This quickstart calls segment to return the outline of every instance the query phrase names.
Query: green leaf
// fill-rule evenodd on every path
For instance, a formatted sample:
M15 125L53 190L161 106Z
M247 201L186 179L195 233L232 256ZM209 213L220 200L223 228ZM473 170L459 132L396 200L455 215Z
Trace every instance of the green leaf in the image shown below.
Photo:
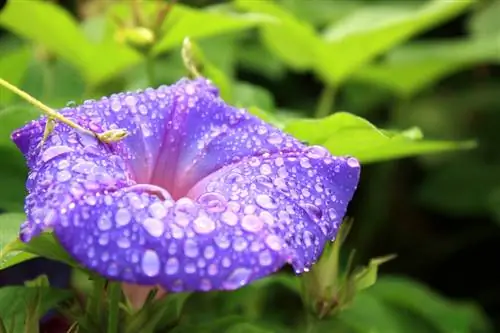
M361 293L356 296L352 305L347 309L339 313L339 315L330 319L330 326L336 322L350 328L353 333L387 333L410 332L415 332L406 330L399 323L394 315L394 311L385 305L382 301L371 295L366 293ZM326 326L322 329L326 332ZM331 332L333 327L329 327Z
M433 209L441 211L453 216L472 216L485 213L493 208L492 196L495 189L500 187L500 166L493 164L486 164L481 161L468 158L452 160L449 164L443 165L429 174L421 185L418 191L418 198L421 203Z
M117 74L122 70L141 60L141 56L126 46L118 44L111 39L99 44L91 43L86 37L76 21L67 11L53 3L41 1L9 1L0 17L0 24L15 33L42 45L55 54L61 57L81 70L90 84L97 84Z
M479 10L475 11L469 22L469 29L473 35L480 37L492 37L491 42L499 47L500 45L500 22L498 18L500 15L500 2L496 1L491 1L488 3L485 2L479 5L483 6Z
M317 61L315 65L315 70L322 79L330 84L337 85L341 83L355 71L378 56L396 45L409 39L418 33L447 20L463 12L474 1L470 0L458 1L436 0L427 2L423 7L416 7L414 3L404 2L396 4L364 6L350 15L328 27L323 34L323 43L317 54Z
M195 40L216 35L244 30L255 26L270 19L262 15L248 14L239 14L225 10L220 10L224 7L209 7L202 10L190 8L182 5L176 4L168 15L161 29L163 36L156 44L153 48L153 54L159 54L181 44L185 37L189 37Z
M260 25L260 30L262 41L266 47L288 65L297 70L304 70L309 69L313 66L316 56L317 45L320 41L313 27L305 21L301 21L278 5L270 1L236 0L235 3L237 7L250 12L257 12L263 14L271 15L276 19Z
M24 213L4 213L0 215L0 231L1 229L0 237L0 267L3 267L3 258L5 254L5 247L9 244L17 239L20 229L21 224L27 219Z
M274 110L274 99L272 94L264 88L244 82L236 82L234 86L233 102L236 106L245 108L248 107L254 107L271 112Z
M46 287L9 286L0 288L0 317L3 321L6 327L9 327L15 320L14 331L8 333L19 333L24 332L25 319L27 320L28 313L26 310L26 306L33 303L34 299L39 302L36 313L37 317L36 324L38 325L39 318L45 314L50 309L54 307L61 302L70 298L74 295L70 291ZM29 318L31 323L36 318Z
M0 78L4 79L14 85L19 86L28 66L28 64L31 59L31 53L28 47L23 47L14 51L6 52L2 52L2 56L0 59ZM14 94L3 89L0 93L0 105L4 105L10 102L15 96Z
M44 232L39 235L27 243L22 242L16 239L6 245L0 254L0 270L11 266L18 263L38 256L62 262L74 267L78 267L78 263L75 262L56 240L52 233Z
M11 135L13 131L23 126L32 120L40 116L40 112L33 107L28 106L24 105L13 105L0 110L0 122L3 126L0 126L0 146L3 146L14 149L17 149L11 139ZM5 90L1 90L0 94L1 96Z
M478 40L462 40L415 43L400 48L390 52L383 62L375 64L367 65L353 75L353 79L361 81L384 86L405 97L411 96L446 76L474 65L482 63L500 62L498 51L499 46L487 38Z
M482 329L488 325L482 313L473 305L448 301L428 288L414 281L400 277L384 277L377 282L369 291L371 295L384 302L400 309L399 311L409 311L419 316L433 325L439 332L446 333L452 332L463 333L476 332L478 328Z
M200 47L191 40L191 45L193 60L197 67L201 67L201 70L204 76L210 79L219 90L221 96L224 100L228 101L232 101L232 87L229 78L206 57Z
M357 158L364 163L380 162L386 160L459 149L469 149L475 146L475 142L457 142L422 140L422 136L418 128L400 132L389 132L378 129L367 120L345 112L340 112L322 119L306 119L290 121L285 128L286 131L300 139L312 144L319 144L325 146L333 155L349 155Z
M24 201L26 194L25 186L27 174L27 168L21 153L17 149L13 148L3 147L1 142L7 138L3 137L0 137L0 156L2 156L3 161L0 165L0 188L9 189L8 191L0 191L0 209L11 212L22 212L24 207ZM4 142L9 145L14 145L10 142ZM0 126L0 132L2 132L3 126Z
M184 323L173 328L169 333L192 333L190 332L216 333L225 332L229 328L235 325L247 322L246 318L242 316L235 315L211 320L210 323L200 323L196 324L190 323Z
M377 279L378 272L379 266L393 259L397 256L393 255L386 255L388 256L373 258L371 259L367 267L362 268L353 276L354 280L354 284L357 291L360 291L368 288L372 286L376 283Z
M275 331L272 331L264 328L252 323L239 323L232 326L225 330L226 333L275 333Z

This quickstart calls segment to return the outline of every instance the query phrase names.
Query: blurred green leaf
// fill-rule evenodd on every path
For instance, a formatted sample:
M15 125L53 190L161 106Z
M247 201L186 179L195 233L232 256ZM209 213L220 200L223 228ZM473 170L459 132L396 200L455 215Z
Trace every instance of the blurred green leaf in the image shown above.
M452 160L451 163L442 166L430 173L421 185L418 192L419 201L428 207L442 211L453 216L471 216L475 214L483 214L489 211L491 201L490 194L498 187L500 187L500 166L493 164L488 164L469 158L464 158L457 160Z
M316 26L320 26L321 27L327 24L331 24L360 8L363 4L363 2L358 0L340 1L309 0L307 1L297 0L283 0L279 2L283 7L297 17L300 17L304 20Z
M40 116L40 112L35 108L21 104L19 105L14 105L4 108L0 110L0 123L2 124L0 127L0 146L12 149L17 149L13 142L11 140L11 135L13 131L25 125L30 121Z
M272 331L259 326L257 324L251 323L239 323L234 325L233 325L226 329L225 332L228 333L277 333L274 331Z
M140 60L140 56L128 47L109 41L99 44L91 43L83 33L75 19L61 7L49 2L37 1L9 1L0 16L0 24L15 33L42 45L55 54L61 57L81 70L90 84L100 83Z
M24 213L4 213L0 215L0 231L1 229L0 238L0 267L4 266L1 259L4 257L4 249L8 244L17 239L20 229L21 224L27 219Z
M366 120L351 114L343 112L339 112L331 116L321 119L305 119L290 121L284 129L301 140L305 140L310 144L319 144L325 146L333 155L349 155L357 158L364 163L369 163L423 154L427 154L459 149L469 149L475 146L475 142L457 142L422 140L422 136L419 130L412 129L400 132L390 131L382 131Z
M498 19L500 16L500 1L490 1L489 3L485 2L481 3L482 7L474 12L469 22L469 29L473 35L481 37L485 36L492 37L491 41L494 43L496 42L497 47L500 47L500 20Z
M31 54L30 49L26 47L22 47L13 51L7 52L2 52L2 56L0 59L0 78L4 79L16 86L19 86L28 66L28 64L31 59ZM2 89L0 92L0 106L9 103L15 96L14 94L6 90Z
M398 44L407 40L418 33L425 30L461 13L474 1L472 0L457 1L433 0L420 7L416 7L414 3L409 2L393 3L382 5L364 6L350 15L328 27L323 34L323 42L317 54L316 71L326 82L336 85L342 82L354 72L377 56Z
M372 286L376 283L378 274L379 266L395 258L395 255L386 255L388 256L373 258L371 259L367 267L362 268L353 276L354 280L354 284L357 291L360 291L368 288Z
M415 281L400 277L384 277L377 282L369 291L370 295L374 296L379 300L396 307L401 311L409 311L419 316L433 325L439 332L446 333L454 332L461 333L466 333L475 332L479 330L484 330L488 324L482 313L473 305L448 301L431 290Z
M273 80L279 80L285 75L286 69L285 64L275 54L271 52L260 43L258 43L252 39L242 40L236 49L236 56L241 67L249 71L256 73Z
M7 268L13 265L34 257L34 256L38 256L62 262L74 267L78 267L78 265L68 254L62 247L55 238L52 233L44 232L30 240L30 242L26 243L14 238L11 242L4 246L0 254L0 270Z
M305 70L311 68L316 57L316 50L319 39L316 34L314 29L308 22L299 20L277 4L270 1L236 0L235 2L237 7L250 12L257 12L265 14L271 15L277 19L261 25L260 29L262 41L266 46L270 50L288 65L297 70Z
M413 43L395 50L389 54L383 62L366 66L354 74L353 79L385 86L402 96L408 97L433 84L444 77L473 65L491 62L500 62L499 45L495 45L489 38L478 40L456 40L433 42Z
M247 321L246 317L235 315L233 316L228 316L223 318L219 318L213 319L208 323L183 323L177 326L170 331L172 333L189 333L193 332L208 333L215 333L226 332L227 329L235 325L241 324Z
M246 82L236 82L234 86L233 99L233 104L239 107L254 107L271 112L274 110L274 100L273 96L270 92L263 88Z
M0 209L11 212L22 212L24 207L24 201L26 194L25 186L27 174L27 168L20 152L16 149L0 145L0 156L2 156L3 161L0 165L0 188L9 189L9 190L0 191ZM1 142L6 137L2 137Z
M35 300L39 301L37 315L38 319L42 316L49 310L57 305L61 302L71 298L73 295L71 291L63 290L54 288L44 287L9 286L0 288L0 316L5 324L8 328L15 320L14 331L8 333L21 333L25 332L25 321L27 318L28 313L26 310L26 306Z
M153 49L153 54L159 54L181 44L185 37L189 37L195 40L215 35L238 31L256 26L256 25L269 20L270 18L262 15L252 14L239 14L226 10L222 10L220 6L211 8L209 7L202 10L190 8L182 5L176 4L168 15L162 27L163 37L156 44Z
M387 333L412 332L417 333L414 331L407 331L408 327L403 327L398 321L393 310L388 307L379 299L367 293L359 293L355 298L353 304L348 308L329 320L319 324L320 328L317 332L333 331L336 325L342 325L346 326L354 333Z

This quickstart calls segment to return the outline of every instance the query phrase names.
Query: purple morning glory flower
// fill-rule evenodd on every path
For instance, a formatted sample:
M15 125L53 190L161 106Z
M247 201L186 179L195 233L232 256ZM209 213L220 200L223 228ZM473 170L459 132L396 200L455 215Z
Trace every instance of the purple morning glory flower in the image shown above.
M121 93L60 110L62 115L95 132L126 127L130 134L124 140L111 144L104 144L88 134L82 134L59 122L44 144L40 146L46 119L36 120L13 133L13 140L25 156L30 170L27 184L28 194L25 207L28 220L22 225L21 240L27 241L44 230L53 230L63 247L83 266L113 280L142 285L158 285L170 292L221 290L231 290L275 272L289 262L298 273L307 269L318 259L326 242L334 238L359 180L360 165L356 159L332 156L326 149L318 146L310 147L242 110L228 105L219 97L217 89L204 78L193 80L183 79L173 85L132 93Z

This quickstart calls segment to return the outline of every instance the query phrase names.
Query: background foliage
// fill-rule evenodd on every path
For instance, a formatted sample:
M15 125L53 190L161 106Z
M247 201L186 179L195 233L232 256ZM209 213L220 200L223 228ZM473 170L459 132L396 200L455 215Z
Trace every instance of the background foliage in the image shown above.
M326 146L334 154L353 154L363 162L362 182L348 214L356 219L345 249L356 248L355 264L366 264L371 257L397 252L398 258L384 265L375 285L357 294L351 306L315 328L320 332L488 332L500 329L500 276L496 268L500 230L500 156L497 143L500 138L500 2L488 0L383 1L333 0L290 0L180 1L171 8L163 22L157 19L162 1L63 0L59 1L10 0L0 13L0 75L54 108L115 92L173 83L186 74L179 49L186 35L193 41L195 59L204 74L215 81L227 102L242 106L305 141ZM276 277L227 295L194 295L187 300L172 298L172 314L182 313L187 325L176 327L175 332L198 330L238 332L300 331L301 324L299 290ZM22 157L9 140L10 132L39 113L3 89L0 94L0 209L0 246L12 245L22 218L26 170ZM7 276L27 272L4 269L35 256L28 252L14 252L0 256L0 282L13 281ZM13 303L20 287L0 288L0 316L7 318L14 309L22 309L22 302ZM71 263L47 243L32 252ZM61 292L49 296L41 308L45 309L70 296ZM134 5L141 8L142 21Z

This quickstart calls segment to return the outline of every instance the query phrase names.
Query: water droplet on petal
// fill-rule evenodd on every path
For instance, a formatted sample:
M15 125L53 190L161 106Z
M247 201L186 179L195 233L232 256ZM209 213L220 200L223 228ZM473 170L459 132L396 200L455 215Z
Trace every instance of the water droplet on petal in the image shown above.
M358 160L352 157L349 157L347 160L347 164L352 168L358 168L360 165Z
M280 251L282 248L282 241L280 237L271 234L267 236L265 241L268 247L273 250L276 251Z
M221 220L228 225L233 226L237 224L238 220L238 219L237 215L230 211L227 211L221 214Z
M261 208L268 209L274 209L278 207L277 203L275 199L265 194L258 194L256 198L256 202Z
M251 232L257 232L261 230L263 228L264 224L262 220L258 217L254 215L245 215L242 220L241 225L244 230Z
M67 146L54 146L49 148L48 148L43 152L42 157L41 156L43 162L46 162L52 159L65 153L71 152L75 151L73 149Z
M185 241L184 246L184 253L187 257L192 258L194 258L198 256L199 252L197 244L194 240L190 239L189 239Z
M197 218L196 218L193 223L193 227L194 231L200 234L207 234L215 230L216 226L215 222L210 218L206 216L201 216Z
M131 214L128 209L124 208L119 208L115 215L115 220L118 226L124 226L128 224L131 220L132 217Z
M208 211L213 212L220 212L224 211L227 205L227 202L224 196L218 193L214 192L203 193L198 199L198 202L205 207Z
M283 139L281 135L275 132L274 132L272 133L271 133L267 139L267 140L270 144L277 145L281 143L282 143Z
M173 275L177 273L179 268L179 262L177 258L173 257L168 259L165 265L165 273L168 275Z
M302 206L306 212L313 221L318 222L322 217L322 210L318 207L314 205L307 203L303 205Z
M152 237L159 237L163 235L164 231L164 224L160 220L152 218L146 218L142 223L144 227Z
M264 266L268 266L272 264L272 257L271 253L267 250L265 251L260 253L259 256L259 261L260 265Z
M250 269L244 268L236 268L223 283L223 288L227 290L233 290L243 286L244 285L249 281L252 272Z
M312 146L308 148L306 154L307 156L314 159L318 159L323 158L329 154L328 150L325 148L321 146Z
M111 219L108 216L104 215L100 215L102 216L98 219L97 224L98 229L102 231L106 231L112 228L112 223Z
M141 267L144 274L150 277L153 277L159 274L160 270L160 260L158 255L155 251L151 250L146 250L143 255L142 258Z

